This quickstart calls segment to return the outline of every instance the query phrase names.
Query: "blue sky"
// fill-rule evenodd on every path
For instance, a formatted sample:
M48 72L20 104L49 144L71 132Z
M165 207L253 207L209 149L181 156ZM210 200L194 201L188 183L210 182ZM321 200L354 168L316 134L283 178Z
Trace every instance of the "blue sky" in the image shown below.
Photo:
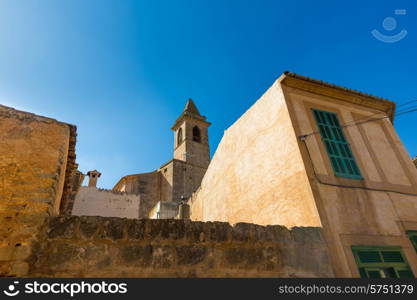
M166 1L20 0L0 0L0 103L78 125L77 159L83 172L96 168L103 173L99 183L101 187L111 188L123 175L152 171L172 158L173 138L170 128L189 97L194 99L201 113L207 116L212 125L210 129L211 152L215 150L225 130L246 110L252 105L283 71L288 70L386 98L401 103L417 99L417 17L417 3L413 1L230 1ZM417 155L417 112L396 118L395 126L411 156ZM393 35L404 29L409 33L404 39L395 43L382 43L370 34L374 28L387 35ZM394 17L398 26L392 31L385 30L381 22L387 17ZM406 15L394 15L394 9L406 9Z

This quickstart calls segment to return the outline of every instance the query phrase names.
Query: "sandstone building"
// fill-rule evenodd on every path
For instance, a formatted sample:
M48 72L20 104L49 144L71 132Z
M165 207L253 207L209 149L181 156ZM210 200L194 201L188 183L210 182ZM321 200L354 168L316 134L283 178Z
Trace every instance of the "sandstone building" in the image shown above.
M211 162L208 139L208 124L191 99L173 126L174 138L174 158L153 172L124 176L110 191L96 188L100 172L96 170L88 172L88 186L81 186L84 176L77 168L75 160L76 126L0 105L0 276L187 277L412 277L417 274L417 170L393 128L395 104L390 101L287 72L282 75L255 104L227 130ZM185 211L190 208L191 221Z
M139 215L140 218L149 216L153 218L171 218L176 216L177 212L177 207L181 200L189 198L194 191L198 188L210 162L210 155L208 137L208 128L211 124L206 121L206 117L202 116L198 110L192 99L189 99L183 111L171 128L174 133L174 144L173 159L163 165L155 171L148 173L129 175L120 179L118 183L114 186L113 190L123 192L139 194L141 201Z
M255 223L264 225L279 224L287 226L315 226L323 228L328 245L333 268L336 276L351 277L407 277L417 274L417 171L393 127L395 106L393 102L291 73L285 73L272 85L264 95L225 132L199 189L191 199L191 216L193 220Z

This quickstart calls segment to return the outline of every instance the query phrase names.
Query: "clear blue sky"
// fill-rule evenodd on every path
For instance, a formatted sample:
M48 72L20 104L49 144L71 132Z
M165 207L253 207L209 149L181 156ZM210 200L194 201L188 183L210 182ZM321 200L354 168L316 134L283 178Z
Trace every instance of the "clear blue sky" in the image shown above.
M213 154L226 128L251 106L284 70L288 70L393 100L400 104L417 98L417 5L416 1L229 1L165 1L19 0L0 0L0 103L78 125L77 159L83 172L96 168L103 173L99 186L110 188L124 175L154 170L172 158L173 138L170 128L189 97L194 99L199 109L212 123L210 130L210 143ZM400 116L394 123L411 156L417 155L417 113ZM406 29L409 35L397 43L383 43L370 35L373 28L389 36ZM382 21L387 17L395 17L398 27L390 32L383 28ZM394 15L394 9L407 9L406 15Z

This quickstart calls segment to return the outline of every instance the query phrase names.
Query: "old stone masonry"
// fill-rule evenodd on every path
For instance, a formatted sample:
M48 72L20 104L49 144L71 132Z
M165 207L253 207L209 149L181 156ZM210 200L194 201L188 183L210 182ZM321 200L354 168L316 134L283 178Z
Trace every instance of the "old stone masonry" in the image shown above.
M84 174L78 170L76 159L76 126L41 116L0 105L0 276L55 277L382 277L415 277L417 273L417 169L393 126L396 105L392 101L285 71L255 103L225 131L212 159L210 155L208 133L209 123L190 98L172 127L174 140L172 160L150 172L124 176L109 190L99 188L100 166Z

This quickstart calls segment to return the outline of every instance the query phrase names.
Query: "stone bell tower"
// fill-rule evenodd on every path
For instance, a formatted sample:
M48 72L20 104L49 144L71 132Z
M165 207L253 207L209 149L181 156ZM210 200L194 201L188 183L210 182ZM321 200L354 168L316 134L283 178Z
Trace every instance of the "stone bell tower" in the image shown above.
M206 121L206 117L201 115L192 99L189 99L182 113L171 129L174 131L174 159L181 160L191 165L202 168L207 169L210 162L210 154L208 138L208 127L212 124Z
M208 136L208 128L211 124L206 121L206 117L202 116L198 110L192 99L189 99L183 111L172 128L174 132L174 149L172 195L172 200L176 202L186 202L189 197L197 190L208 167L210 162L210 156Z

